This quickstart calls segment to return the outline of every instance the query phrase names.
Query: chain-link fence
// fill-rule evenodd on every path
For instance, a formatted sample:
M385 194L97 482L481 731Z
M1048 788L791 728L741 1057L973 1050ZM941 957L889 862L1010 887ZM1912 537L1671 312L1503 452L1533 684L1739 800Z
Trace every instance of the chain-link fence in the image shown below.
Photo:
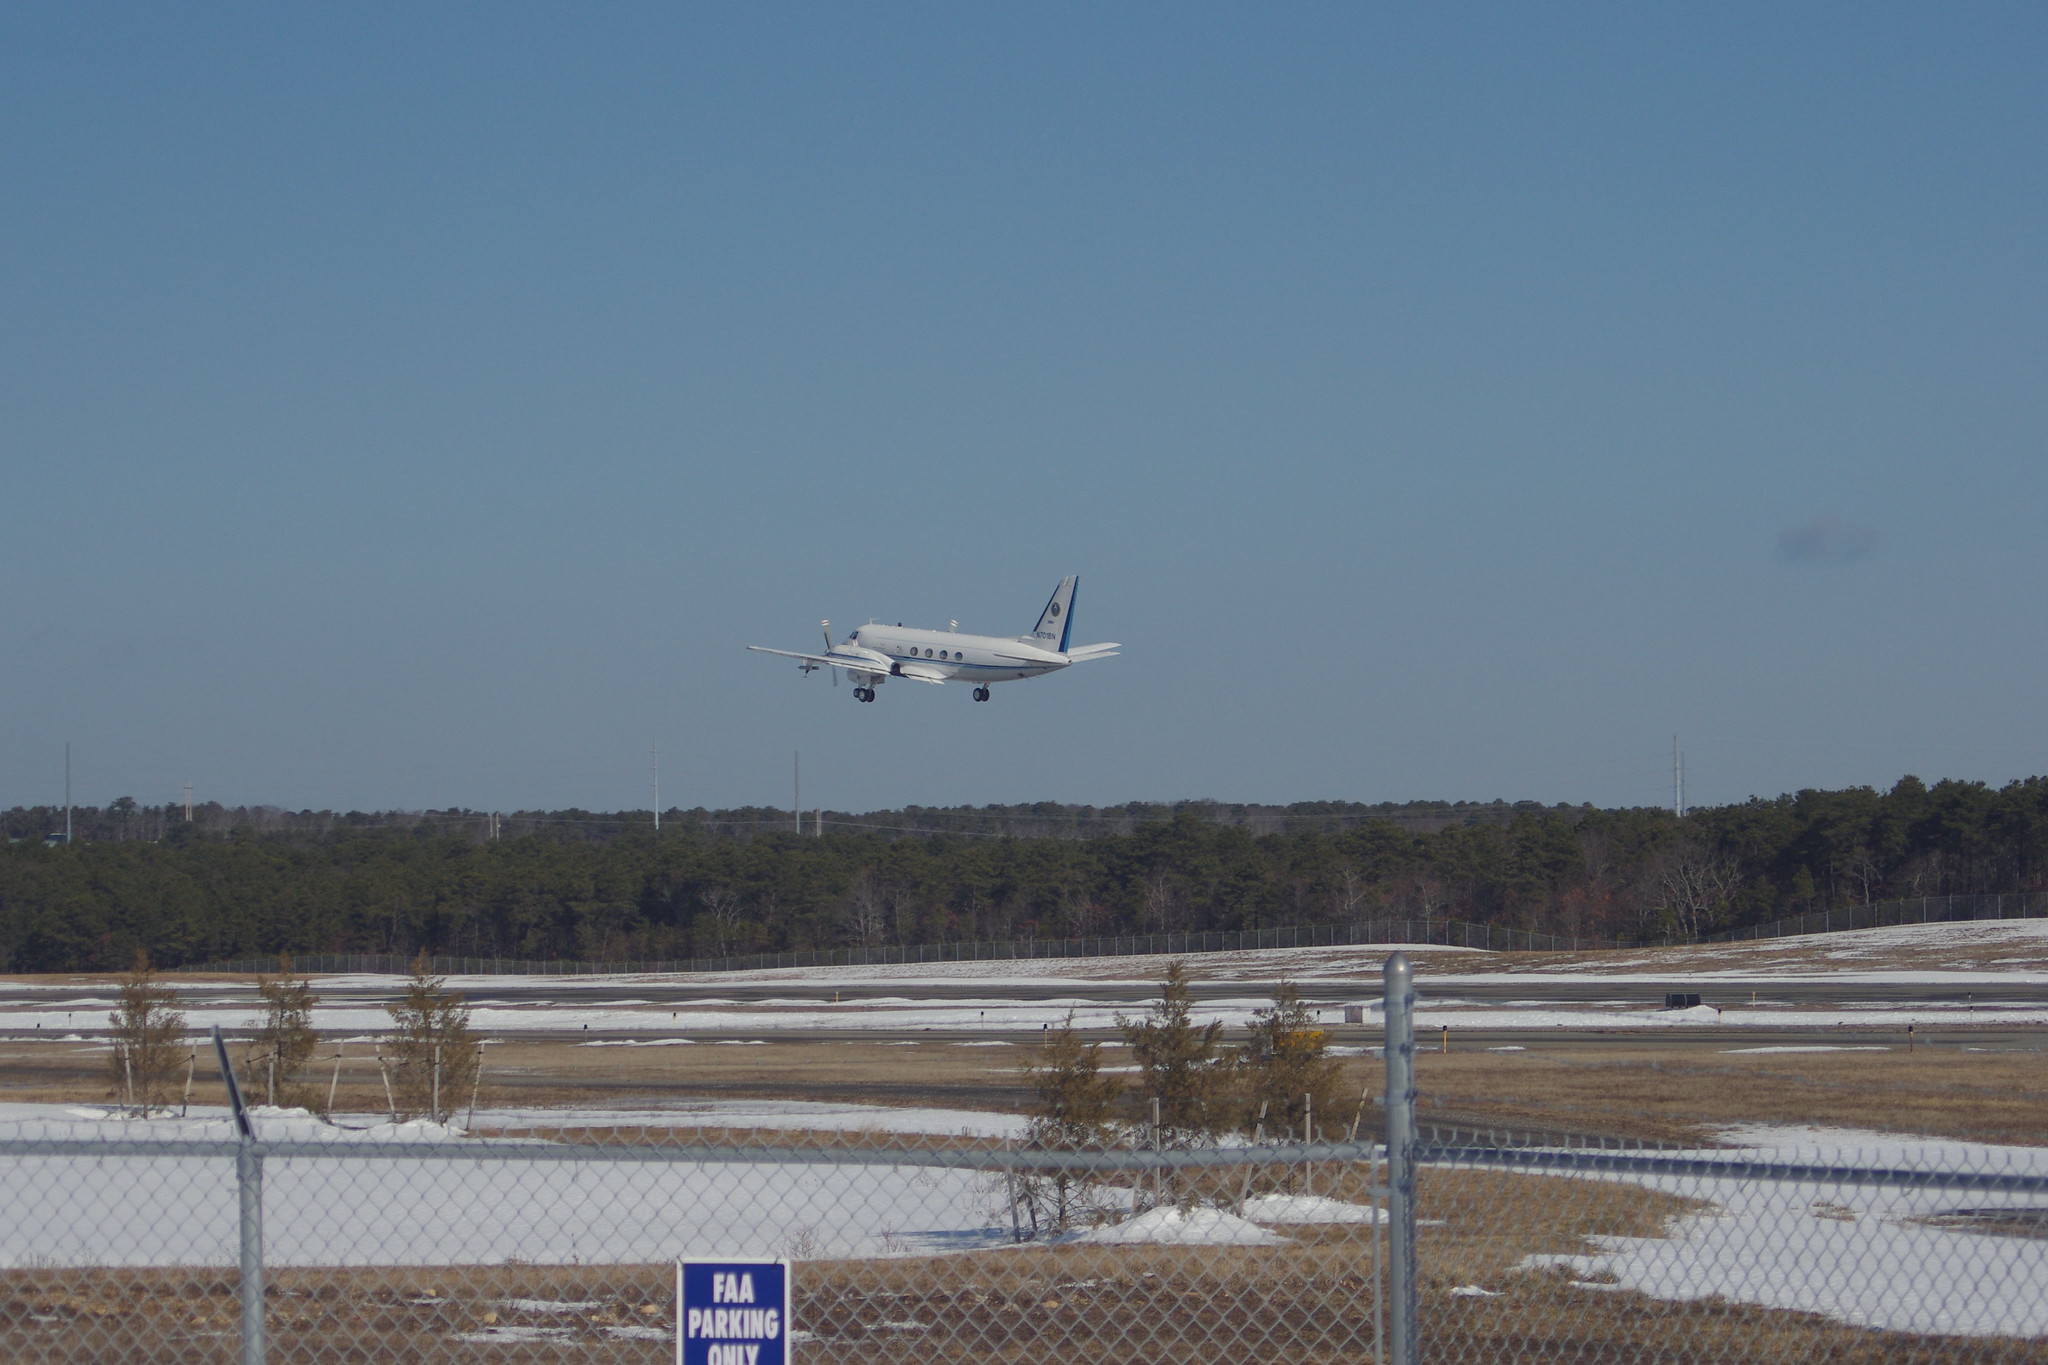
M2048 1361L2048 1152L1910 1142L1846 1151L1821 1135L1803 1148L1654 1150L1515 1140L1499 1134L1434 1134L1415 1147L1418 1285L1422 1359L1431 1361L1670 1360L1769 1362Z
M1817 1132L1800 1148L1625 1149L1557 1139L1415 1129L1407 964L1389 963L1386 1130L1315 1143L1220 1142L1169 1148L1144 1124L1092 1146L971 1135L534 1127L469 1134L419 1123L351 1132L257 1114L244 1129L223 1120L157 1120L45 1126L0 1140L0 1359L41 1362L667 1361L676 1357L678 1257L783 1257L794 1263L791 1340L797 1361L1006 1362L1302 1361L2048 1361L2048 1149L1901 1141L1855 1154Z
M1049 1351L1074 1362L1225 1359L1358 1360L1373 1356L1379 1231L1369 1145L1037 1152L999 1140L870 1134L708 1133L684 1142L669 1132L597 1130L477 1139L388 1137L350 1142L14 1139L5 1150L0 1355L28 1361L454 1361L583 1358L644 1362L673 1358L674 1260L684 1256L785 1257L797 1262L793 1306L799 1360L1036 1361Z

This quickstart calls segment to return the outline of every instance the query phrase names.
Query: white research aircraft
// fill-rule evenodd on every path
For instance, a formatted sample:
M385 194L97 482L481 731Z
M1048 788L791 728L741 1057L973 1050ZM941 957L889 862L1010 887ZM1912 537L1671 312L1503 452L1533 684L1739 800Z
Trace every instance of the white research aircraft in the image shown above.
M990 683L1036 677L1077 663L1115 656L1122 646L1111 642L1069 648L1073 602L1079 576L1063 577L1031 633L1013 638L925 630L872 623L857 628L839 645L831 643L829 621L823 622L826 649L818 655L749 645L749 650L798 659L802 672L809 673L821 667L845 670L856 684L854 694L860 702L873 702L876 687L893 676L937 685L953 681L973 682L975 701L988 701Z

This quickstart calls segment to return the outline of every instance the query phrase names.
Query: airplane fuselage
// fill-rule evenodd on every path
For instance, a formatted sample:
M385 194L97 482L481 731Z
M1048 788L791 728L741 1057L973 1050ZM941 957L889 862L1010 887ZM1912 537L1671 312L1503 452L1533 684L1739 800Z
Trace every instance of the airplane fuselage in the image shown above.
M870 623L855 630L839 651L850 645L880 655L891 665L882 671L899 677L903 665L913 663L927 669L942 670L948 678L973 683L988 683L1036 677L1068 667L1071 662L1065 655L1008 637L973 635Z

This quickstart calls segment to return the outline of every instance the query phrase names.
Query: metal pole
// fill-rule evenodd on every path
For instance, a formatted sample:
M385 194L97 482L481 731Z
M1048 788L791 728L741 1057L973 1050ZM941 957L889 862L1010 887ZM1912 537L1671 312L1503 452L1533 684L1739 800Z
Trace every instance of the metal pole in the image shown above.
M237 1149L236 1165L239 1200L241 1365L265 1365L265 1314L262 1241L262 1195L263 1161L251 1142L244 1140Z
M265 1365L265 1311L262 1245L262 1158L257 1151L255 1134L218 1025L212 1027L212 1039L239 1139L236 1160L239 1212L239 1288L242 1365Z
M1389 1192L1387 1314L1390 1365L1415 1365L1417 1342L1417 1271L1415 1237L1415 1174L1412 1163L1415 1099L1413 1022L1414 992L1412 966L1406 954L1398 951L1388 957L1383 970L1385 1027L1386 1111Z
M1385 1304L1383 1260L1381 1230L1382 1220L1375 1216L1371 1226L1372 1270L1372 1282L1383 1289L1374 1295L1373 1306L1374 1361L1376 1365L1386 1360L1385 1343ZM1370 1167L1369 1184L1370 1198L1376 1202L1382 1189L1379 1157L1376 1153Z
M1311 1144L1316 1141L1316 1131L1314 1121L1313 1092L1304 1094L1303 1142ZM1304 1162L1304 1194L1313 1195L1313 1162Z
M1018 1209L1017 1177L1015 1170L1007 1170L1005 1174L1009 1208L1009 1214L1013 1245L1023 1242Z
M328 1093L326 1114L332 1116L338 1084L338 1075L346 1043L346 1039L337 1042L337 1051L334 1058L334 1067L330 1082L330 1088Z
M1159 1097L1155 1095L1150 1101L1152 1147L1155 1154L1162 1149L1161 1114ZM1163 1165L1154 1169L1154 1207L1160 1206L1163 1202L1164 1172Z
M483 1045L480 1041L475 1048L475 1070L473 1078L472 1093L465 1125L465 1132L473 1128L475 1111L480 1090L483 1056Z

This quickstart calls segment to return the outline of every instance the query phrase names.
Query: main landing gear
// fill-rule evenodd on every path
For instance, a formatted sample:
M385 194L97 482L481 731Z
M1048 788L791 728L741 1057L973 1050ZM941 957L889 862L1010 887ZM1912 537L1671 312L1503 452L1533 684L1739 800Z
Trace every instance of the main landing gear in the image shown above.
M973 697L976 702L987 702L990 698L990 689L985 685L979 685L973 691Z
M864 686L854 688L854 695L857 701L864 703L872 703L875 699L875 692L873 688Z

